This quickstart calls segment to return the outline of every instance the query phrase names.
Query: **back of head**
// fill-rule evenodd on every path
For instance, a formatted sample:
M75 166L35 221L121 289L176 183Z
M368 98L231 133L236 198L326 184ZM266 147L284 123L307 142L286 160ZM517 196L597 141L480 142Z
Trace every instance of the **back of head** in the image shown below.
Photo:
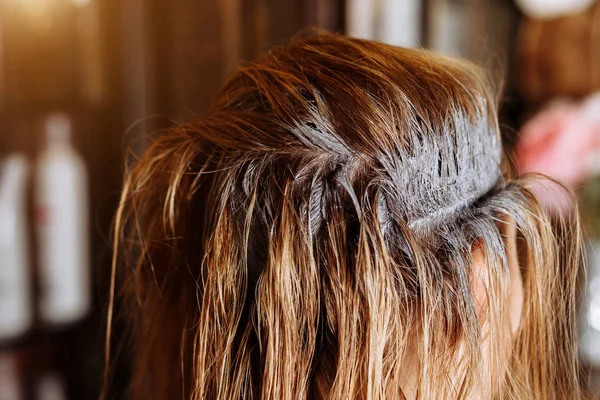
M566 239L552 232L548 219L523 180L509 180L502 168L503 160L493 91L481 70L469 64L418 50L408 50L327 33L299 38L240 68L225 84L208 115L159 137L128 175L117 221L117 252L123 264L124 296L131 321L134 359L131 393L133 398L258 398L281 399L320 398L464 398L557 399L578 397L574 324L574 296L577 261L577 230ZM521 302L512 302L516 281L523 285ZM514 229L519 248L506 239ZM519 269L510 269L511 257L518 257Z

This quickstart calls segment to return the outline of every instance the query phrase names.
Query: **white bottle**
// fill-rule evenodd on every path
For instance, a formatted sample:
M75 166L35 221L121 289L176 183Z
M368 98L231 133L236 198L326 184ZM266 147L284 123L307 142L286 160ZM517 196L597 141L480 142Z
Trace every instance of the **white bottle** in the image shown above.
M55 325L70 324L84 317L90 308L90 269L87 179L84 164L81 158L72 147L70 142L71 126L69 118L62 114L52 114L46 121L46 147L39 159L36 171L34 198L36 213L36 226L39 248L39 273L41 293L39 308L41 320L46 324Z
M42 376L37 383L36 390L36 400L65 400L67 399L65 387L64 382L59 374L54 372L50 372Z
M376 39L382 42L397 46L412 48L419 48L421 45L421 24L422 0L379 0L380 25Z
M22 400L26 397L24 395L22 378L20 369L18 365L17 354L13 352L5 352L0 353L0 400Z
M0 341L13 339L24 333L30 328L32 321L32 310L27 219L27 183L29 175L29 164L26 158L18 153L5 158L0 167Z
M580 358L587 364L596 368L600 367L600 240L589 240L586 244L585 254L586 258L586 283L583 288L581 295L581 301L579 307L579 350Z
M348 0L346 6L346 33L351 36L359 38L372 40L376 39L377 29L377 10L378 12L377 1L373 0Z

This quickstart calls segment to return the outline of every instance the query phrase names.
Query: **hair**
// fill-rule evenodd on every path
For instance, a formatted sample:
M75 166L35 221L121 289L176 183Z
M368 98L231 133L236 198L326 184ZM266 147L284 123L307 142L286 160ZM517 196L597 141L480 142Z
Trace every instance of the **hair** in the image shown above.
M136 399L295 399L468 398L551 399L579 399L575 319L576 283L580 252L578 217L553 224L530 190L527 178L512 179L502 150L497 115L496 91L484 72L476 66L421 50L414 50L324 33L300 37L241 67L227 80L208 113L191 124L181 125L158 137L127 175L116 221L115 267L131 335L133 358L129 395ZM509 215L518 231L518 251L524 286L524 303L520 323L507 348L501 338L507 334L510 274L500 221ZM473 282L473 246L481 248L487 264L485 313L478 313ZM408 374L416 377L416 393L404 393Z

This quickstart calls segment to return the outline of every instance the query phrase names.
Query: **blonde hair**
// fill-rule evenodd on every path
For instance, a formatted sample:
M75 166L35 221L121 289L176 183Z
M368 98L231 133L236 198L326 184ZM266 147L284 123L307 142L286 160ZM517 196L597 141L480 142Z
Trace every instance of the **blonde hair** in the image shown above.
M417 398L431 399L470 398L476 390L483 398L526 399L579 399L576 362L575 299L579 246L577 219L562 220L554 227L523 179L510 179L503 165L494 91L484 73L473 65L419 50L411 50L325 33L301 37L242 67L228 79L207 116L159 136L127 175L116 221L115 263L131 334L133 358L130 394L134 399L201 399L402 398L407 373L416 374ZM525 299L520 323L507 352L501 340L508 324L507 301L510 283L505 246L498 221L508 214L517 227ZM472 279L472 245L479 243L489 266L485 316L477 315ZM417 371L406 371L410 358L416 359Z

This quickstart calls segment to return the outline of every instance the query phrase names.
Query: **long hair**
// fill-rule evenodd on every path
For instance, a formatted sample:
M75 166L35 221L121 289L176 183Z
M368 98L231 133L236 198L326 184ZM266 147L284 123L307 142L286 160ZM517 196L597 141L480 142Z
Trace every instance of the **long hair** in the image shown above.
M354 399L411 398L434 399L496 398L513 399L579 399L576 359L575 298L580 239L577 217L553 225L529 188L526 178L511 179L502 153L495 90L482 70L470 64L426 52L324 33L301 37L238 69L225 83L206 116L159 136L127 175L116 221L115 266L130 328L133 359L130 396L135 399ZM509 332L508 298L511 281L501 223L508 216L516 227L525 301L517 331ZM480 248L486 260L484 313L479 311L474 292L473 246ZM406 389L409 378L417 383L411 394Z

